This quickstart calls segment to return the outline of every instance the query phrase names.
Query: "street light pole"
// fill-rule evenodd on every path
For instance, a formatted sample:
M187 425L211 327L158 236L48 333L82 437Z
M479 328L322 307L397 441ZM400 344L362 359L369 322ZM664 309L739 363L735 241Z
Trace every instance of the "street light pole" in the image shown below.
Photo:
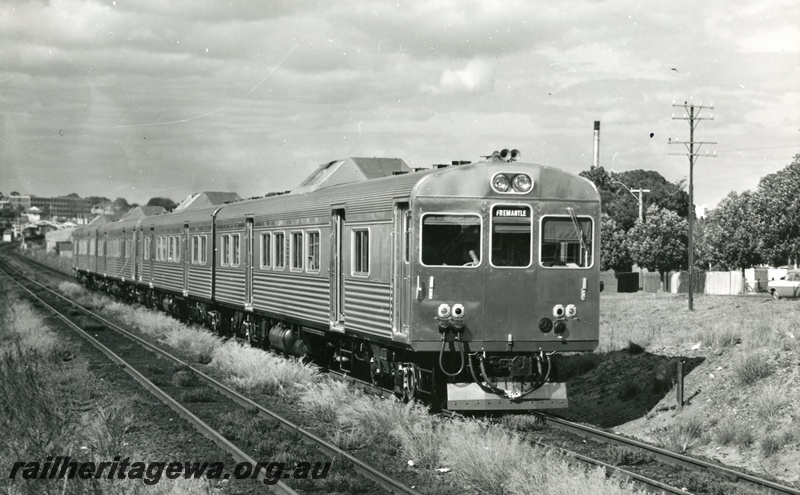
M651 191L648 189L633 189L629 191L633 194L634 193L638 193L639 209L639 219L641 223L643 220L643 199L642 194L644 193L648 193Z
M638 200L639 204L639 220L641 224L643 221L643 193L648 193L651 191L648 189L633 189L628 188L625 184L619 181L612 181L612 183L616 183L621 185ZM639 266L639 290L643 290L643 275L642 268L643 267ZM638 196L634 194L638 192Z

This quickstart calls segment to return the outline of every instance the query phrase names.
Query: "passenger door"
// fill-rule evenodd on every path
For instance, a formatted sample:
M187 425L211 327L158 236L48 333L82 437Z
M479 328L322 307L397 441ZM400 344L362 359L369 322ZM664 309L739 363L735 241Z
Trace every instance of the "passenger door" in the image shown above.
M331 214L331 245L330 268L330 330L344 333L344 297L343 274L344 264L343 260L345 211L343 207L341 208L333 208Z
M410 260L411 244L411 215L408 202L397 202L394 207L393 272L392 293L392 303L393 311L392 328L393 338L403 340L407 339L410 322L411 288Z
M182 253L183 273L183 295L188 297L189 291L189 274L188 272L191 260L190 258L191 254L191 248L189 231L189 227L188 223L185 223L181 242L183 245Z
M253 311L253 277L254 255L254 239L253 218L250 217L246 219L246 226L244 244L245 253L243 257L245 284L245 298L244 302L245 310L249 311Z

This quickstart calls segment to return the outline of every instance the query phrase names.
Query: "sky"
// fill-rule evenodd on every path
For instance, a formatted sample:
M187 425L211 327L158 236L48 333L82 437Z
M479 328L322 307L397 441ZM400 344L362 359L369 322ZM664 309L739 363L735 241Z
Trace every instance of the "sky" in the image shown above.
M413 168L458 160L475 160L504 148L521 150L522 160L579 172L593 165L593 121L601 121L600 166L618 172L637 169L656 170L670 181L688 180L689 164L685 147L668 142L689 140L689 125L675 102L715 107L701 111L694 137L717 158L698 158L694 169L695 203L712 207L730 192L756 188L760 177L784 168L800 150L800 3L795 0L700 2L564 1L560 2L394 1L313 2L303 1L90 0L4 1L0 5L0 192L54 196L74 193L145 204L150 197L167 197L177 202L198 191L237 191L243 198L294 188L320 164L349 156L402 158Z

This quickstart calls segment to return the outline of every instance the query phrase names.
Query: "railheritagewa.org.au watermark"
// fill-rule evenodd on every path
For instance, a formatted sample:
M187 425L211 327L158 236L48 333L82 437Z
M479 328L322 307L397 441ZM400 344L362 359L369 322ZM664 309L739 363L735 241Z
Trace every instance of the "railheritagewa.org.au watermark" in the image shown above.
M271 485L283 479L323 479L327 477L332 462L299 462L291 463L277 462L237 463L231 471L226 471L224 462L183 462L179 461L161 462L153 462L131 461L130 457L115 456L113 461L93 462L80 462L72 459L68 456L48 456L44 462L32 461L16 461L11 468L8 478L13 480L96 479L119 480L130 479L139 480L148 485L155 485L163 479L174 480L179 478L216 480L257 478L263 472L263 483Z

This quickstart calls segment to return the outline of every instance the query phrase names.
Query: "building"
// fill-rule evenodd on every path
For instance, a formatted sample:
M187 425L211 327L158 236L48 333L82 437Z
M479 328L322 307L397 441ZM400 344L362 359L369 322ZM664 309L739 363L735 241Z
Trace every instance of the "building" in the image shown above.
M45 237L46 251L50 252L54 251L65 256L71 256L72 250L72 244L71 239L73 228L66 228L64 229L49 231L45 233Z
M42 212L42 216L72 218L78 218L87 216L90 214L92 206L90 200L77 197L42 197L30 195L24 196L10 196L4 199L7 205L12 208L17 208L21 206L24 210L28 210L33 207L37 208Z

